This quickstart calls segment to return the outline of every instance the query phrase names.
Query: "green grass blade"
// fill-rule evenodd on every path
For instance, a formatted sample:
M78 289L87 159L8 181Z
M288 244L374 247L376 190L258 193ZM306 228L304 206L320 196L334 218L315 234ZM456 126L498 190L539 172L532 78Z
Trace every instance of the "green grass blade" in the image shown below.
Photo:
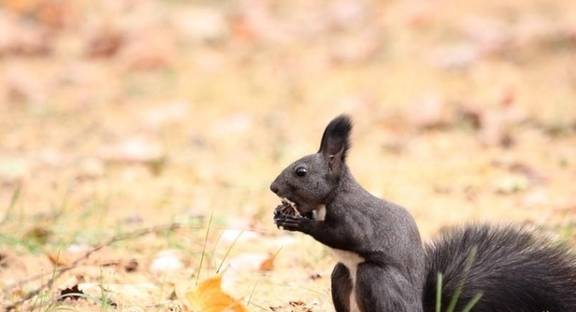
M200 277L201 270L202 268L203 262L205 255L208 238L209 238L209 234L213 218L213 213L211 213L208 223L205 239L202 251L201 257L198 268L197 273L196 281L196 285L198 285Z
M235 238L234 240L227 250L221 262L216 271L217 274L219 274L223 264L224 264L225 261L234 245L235 245L240 237L244 232L244 230L242 230Z
M459 283L459 284L455 291L447 308L447 312L452 312L456 309L456 305L464 287L464 285L471 267L476 257L477 248L475 247L471 249L466 260L465 266L463 272L463 276Z
M22 188L21 184L18 184L11 197L10 203L7 208L4 217L0 222L0 224L3 224L9 220L12 214L12 212L18 201L20 197Z
M258 286L259 280L257 280L254 284L254 285L248 298L246 305L249 306L250 306L251 302L257 286Z
M437 312L441 312L441 297L442 289L443 277L442 273L438 273L437 277L436 290L436 302L435 311Z
M477 303L481 298L483 295L482 293L478 293L472 298L464 308L462 311L463 312L470 312L472 309Z

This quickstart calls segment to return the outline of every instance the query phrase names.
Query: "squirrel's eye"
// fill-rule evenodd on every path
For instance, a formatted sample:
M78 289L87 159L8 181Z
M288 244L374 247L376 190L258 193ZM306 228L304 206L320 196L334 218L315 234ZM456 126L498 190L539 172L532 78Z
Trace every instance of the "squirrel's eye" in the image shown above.
M299 167L297 168L296 168L295 172L297 176L302 177L306 175L307 173L307 169L303 167Z

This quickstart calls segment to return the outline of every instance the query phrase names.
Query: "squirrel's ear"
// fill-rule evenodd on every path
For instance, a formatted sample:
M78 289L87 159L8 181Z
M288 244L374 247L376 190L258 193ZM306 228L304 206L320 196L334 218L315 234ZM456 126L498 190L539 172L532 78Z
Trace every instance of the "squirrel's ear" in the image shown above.
M351 119L346 115L340 115L331 121L326 128L322 137L319 153L328 159L331 169L339 169L342 163L344 163L347 155L347 152L350 147L350 141L349 139L352 127Z

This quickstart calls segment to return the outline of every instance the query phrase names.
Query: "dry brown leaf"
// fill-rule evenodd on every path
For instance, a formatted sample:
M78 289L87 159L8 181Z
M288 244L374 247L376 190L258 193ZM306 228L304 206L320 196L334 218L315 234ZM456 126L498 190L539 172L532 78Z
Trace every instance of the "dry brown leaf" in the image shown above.
M221 276L217 276L204 280L196 289L186 293L186 298L192 309L192 311L205 312L246 312L248 311L239 301L222 291L221 286Z
M95 32L86 44L85 51L85 56L92 58L106 58L115 56L121 49L125 42L124 34L118 30L111 28L106 28L106 27Z

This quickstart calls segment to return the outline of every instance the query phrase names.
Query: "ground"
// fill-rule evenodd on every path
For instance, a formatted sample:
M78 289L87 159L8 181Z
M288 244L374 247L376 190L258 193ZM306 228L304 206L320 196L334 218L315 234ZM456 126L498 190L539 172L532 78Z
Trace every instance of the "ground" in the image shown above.
M221 273L223 289L251 311L331 311L329 277L334 261L327 250L304 235L284 233L273 226L272 211L279 201L267 188L276 175L293 160L317 150L323 128L337 113L348 112L355 121L349 165L360 183L372 193L405 206L414 216L426 242L446 228L471 222L524 223L553 238L573 245L576 198L576 4L560 0L373 1L271 0L200 1L88 0L2 0L0 7L0 248L0 302L24 310L195 310L188 295L199 283Z

